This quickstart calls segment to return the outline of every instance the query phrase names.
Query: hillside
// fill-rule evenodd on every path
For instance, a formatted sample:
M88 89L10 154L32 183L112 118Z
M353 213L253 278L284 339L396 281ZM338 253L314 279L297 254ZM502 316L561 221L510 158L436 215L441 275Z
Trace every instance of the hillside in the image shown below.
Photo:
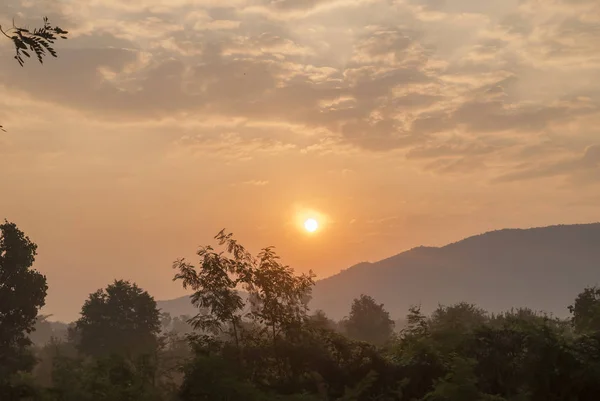
M600 223L580 225L566 225L527 229L505 229L471 237L443 247L419 247L375 263L362 263L347 269L335 275L317 282L311 304L311 309L322 309L331 317L338 319L346 315L353 299L363 293L371 295L384 304L394 318L404 317L410 304L421 304L424 312L429 312L440 303L447 304L462 301L473 302L490 311L499 311L524 306L564 316L568 313L566 308L583 288L600 282ZM180 305L186 306L189 301L185 298L160 303L165 306ZM178 309L168 308L172 314L177 314Z
M191 303L188 296L184 296L175 299L163 301L157 301L157 307L164 313L168 313L175 318L175 316L188 315L192 316L196 314L197 310Z

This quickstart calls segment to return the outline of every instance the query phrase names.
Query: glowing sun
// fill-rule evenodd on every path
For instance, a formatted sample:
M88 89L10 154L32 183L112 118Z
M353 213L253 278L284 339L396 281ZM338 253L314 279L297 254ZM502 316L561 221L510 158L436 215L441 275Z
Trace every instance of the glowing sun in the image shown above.
M318 222L314 219L312 218L308 218L310 219L305 220L304 225L305 230L311 233L316 231L319 227L319 226Z

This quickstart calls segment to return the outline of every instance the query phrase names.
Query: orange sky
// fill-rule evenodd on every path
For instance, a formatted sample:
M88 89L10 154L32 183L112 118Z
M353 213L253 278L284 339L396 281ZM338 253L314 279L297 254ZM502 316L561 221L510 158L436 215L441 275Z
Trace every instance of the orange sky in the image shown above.
M164 0L76 0L5 1L0 6L0 23L9 24L13 15L19 23L37 26L43 15L70 33L71 39L56 44L60 57L41 66L31 61L23 69L14 61L9 40L0 41L0 121L9 131L0 135L0 216L15 222L39 245L38 269L47 275L50 288L45 311L60 319L73 319L87 295L116 278L132 279L160 300L182 295L180 284L171 282L173 259L193 255L197 245L207 244L221 228L227 228L252 249L274 244L286 262L303 272L311 268L322 278L363 260L375 261L418 245L440 245L490 229L599 221L600 217L600 80L600 4L595 0L396 0ZM296 226L297 214L308 209L322 214L323 228L309 237Z

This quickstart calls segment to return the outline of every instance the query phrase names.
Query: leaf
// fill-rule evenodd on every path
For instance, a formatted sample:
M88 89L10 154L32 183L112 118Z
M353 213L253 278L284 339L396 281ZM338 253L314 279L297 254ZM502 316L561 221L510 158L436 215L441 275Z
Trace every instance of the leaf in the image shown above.
M14 26L12 30L14 35L10 37L14 44L16 53L15 58L22 67L24 64L24 60L21 56L21 51L26 57L31 58L30 54L27 50L35 53L39 62L43 65L43 58L48 53L53 57L58 57L56 50L51 46L58 38L55 34L60 35L60 39L67 39L68 31L64 30L59 27L52 28L48 21L48 17L43 17L44 25L42 28L35 28L32 33L29 29Z

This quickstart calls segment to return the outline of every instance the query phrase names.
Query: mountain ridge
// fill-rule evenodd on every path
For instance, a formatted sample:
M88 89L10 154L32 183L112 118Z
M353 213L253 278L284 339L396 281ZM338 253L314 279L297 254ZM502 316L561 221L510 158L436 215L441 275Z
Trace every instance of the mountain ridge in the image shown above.
M490 231L465 238L440 247L419 246L375 262L362 262L316 282L310 309L323 309L331 318L340 319L348 313L352 300L364 293L372 296L384 305L394 318L403 317L411 305L421 304L424 312L430 312L439 304L447 304L463 301L472 302L492 312L497 312L515 307L524 306L562 316L567 315L567 307L584 287L598 284L600 280L600 223L566 224L529 228L509 228ZM175 313L168 303L172 301L158 301L160 307L166 307ZM186 314L194 313L194 309L190 306ZM187 296L177 298L185 303Z

